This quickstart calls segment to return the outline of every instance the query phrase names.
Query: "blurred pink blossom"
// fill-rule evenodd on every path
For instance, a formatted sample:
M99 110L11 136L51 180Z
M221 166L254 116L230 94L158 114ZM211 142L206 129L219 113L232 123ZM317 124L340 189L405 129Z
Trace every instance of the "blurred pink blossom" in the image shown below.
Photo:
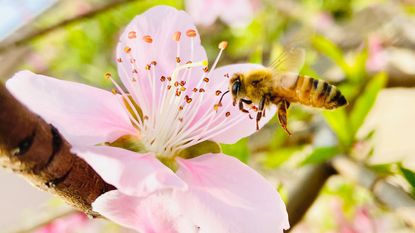
M347 219L344 215L344 212L340 201L335 201L333 207L336 221L338 225L338 231L336 232L343 233L383 233L394 232L388 220L383 220L374 218L370 213L368 206L363 206L357 207L353 216L351 220Z
M366 63L366 67L368 71L377 72L385 69L387 64L387 55L382 45L382 41L379 37L375 36L371 36L370 38L369 36L368 47L368 53L369 51L368 59Z
M42 227L34 232L35 233L69 233L84 232L82 229L88 225L89 225L88 217L84 214L79 212L55 220L52 222Z
M312 24L315 29L319 32L323 32L333 27L335 23L333 18L330 13L324 12L319 12L313 17L312 22Z
M57 127L64 136L73 146L73 151L88 162L101 176L104 180L117 188L98 197L93 204L93 209L108 218L124 226L143 232L258 232L281 232L289 227L288 218L285 206L275 188L255 171L236 159L227 155L210 153L192 158L180 158L178 152L207 140L223 143L232 143L255 132L255 125L253 120L233 106L231 98L224 98L222 107L215 111L214 107L222 93L228 89L228 76L262 66L254 64L240 64L215 68L227 43L221 43L218 57L208 71L206 53L201 44L198 33L189 15L170 7L160 6L151 9L133 19L121 36L117 49L118 72L124 88L115 82L109 73L105 76L114 83L117 91L113 93L82 84L59 80L25 71L18 73L5 84L13 94L33 111ZM141 145L143 152L139 153L102 144L128 135ZM261 127L275 114L275 108L270 108L265 120L261 121Z
M248 0L186 0L186 9L193 18L196 24L200 24L206 26L212 25L218 17L219 18L229 25L233 27L243 27L248 25L252 21L254 13L254 8L258 6L258 1Z

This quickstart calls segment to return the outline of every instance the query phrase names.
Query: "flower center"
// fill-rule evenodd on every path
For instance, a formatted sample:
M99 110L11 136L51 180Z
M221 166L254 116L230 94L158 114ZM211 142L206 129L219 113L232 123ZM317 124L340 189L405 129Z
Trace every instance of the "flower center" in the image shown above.
M124 91L112 78L109 73L105 76L112 81L116 89L115 93L120 95L120 101L128 114L132 123L138 130L137 137L148 151L154 152L159 157L172 158L184 149L213 138L241 121L241 117L233 116L223 108L218 111L214 111L214 103L224 90L215 90L211 80L211 73L215 69L224 50L227 46L227 42L220 42L219 47L219 53L209 71L207 61L194 61L194 46L196 34L196 30L190 29L186 31L186 42L184 42L180 32L174 32L173 37L176 47L176 56L171 58L176 67L166 74L165 67L158 67L157 61L151 61L141 70L137 61L134 57L133 45L125 44L123 57L116 60L121 63L120 70L129 79L122 82L128 91ZM130 31L127 36L132 43L143 43L143 46L156 50L153 37L145 34L140 41L136 32ZM190 59L182 62L181 51L181 46L190 43ZM217 80L221 82L228 80ZM228 73L225 77L229 77Z

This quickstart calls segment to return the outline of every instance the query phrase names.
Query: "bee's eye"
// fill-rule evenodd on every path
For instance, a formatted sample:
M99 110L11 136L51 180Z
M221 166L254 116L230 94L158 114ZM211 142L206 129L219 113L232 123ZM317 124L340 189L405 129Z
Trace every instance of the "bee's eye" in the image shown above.
M241 82L237 81L232 85L232 95L236 96L238 93L240 89L240 83Z

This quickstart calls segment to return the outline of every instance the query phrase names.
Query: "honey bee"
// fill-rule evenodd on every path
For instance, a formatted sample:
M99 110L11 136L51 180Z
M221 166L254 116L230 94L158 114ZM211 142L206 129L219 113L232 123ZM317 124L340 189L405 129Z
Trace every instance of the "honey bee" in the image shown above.
M278 118L281 126L290 136L291 134L287 127L287 111L291 103L297 103L318 108L333 109L349 104L346 99L336 86L332 85L325 81L302 75L298 73L304 63L305 57L305 51L300 48L291 48L286 50L266 68L252 70L244 73L234 73L231 77L229 83L229 90L222 95L219 104L219 106L224 95L230 92L233 97L233 105L239 104L240 111L247 113L249 112L244 105L254 106L250 108L257 110L256 121L256 129L259 130L259 122L264 115L265 117L265 109L274 103L278 108Z

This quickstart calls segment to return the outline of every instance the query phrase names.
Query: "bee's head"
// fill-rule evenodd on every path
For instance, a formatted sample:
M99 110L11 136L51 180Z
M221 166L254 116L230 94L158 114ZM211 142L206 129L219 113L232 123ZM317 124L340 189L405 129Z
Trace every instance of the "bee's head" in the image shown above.
M243 74L241 73L234 73L231 78L230 81L229 85L229 89L231 92L233 97L233 101L234 105L235 105L237 101L241 96L242 83L241 81L243 77Z

